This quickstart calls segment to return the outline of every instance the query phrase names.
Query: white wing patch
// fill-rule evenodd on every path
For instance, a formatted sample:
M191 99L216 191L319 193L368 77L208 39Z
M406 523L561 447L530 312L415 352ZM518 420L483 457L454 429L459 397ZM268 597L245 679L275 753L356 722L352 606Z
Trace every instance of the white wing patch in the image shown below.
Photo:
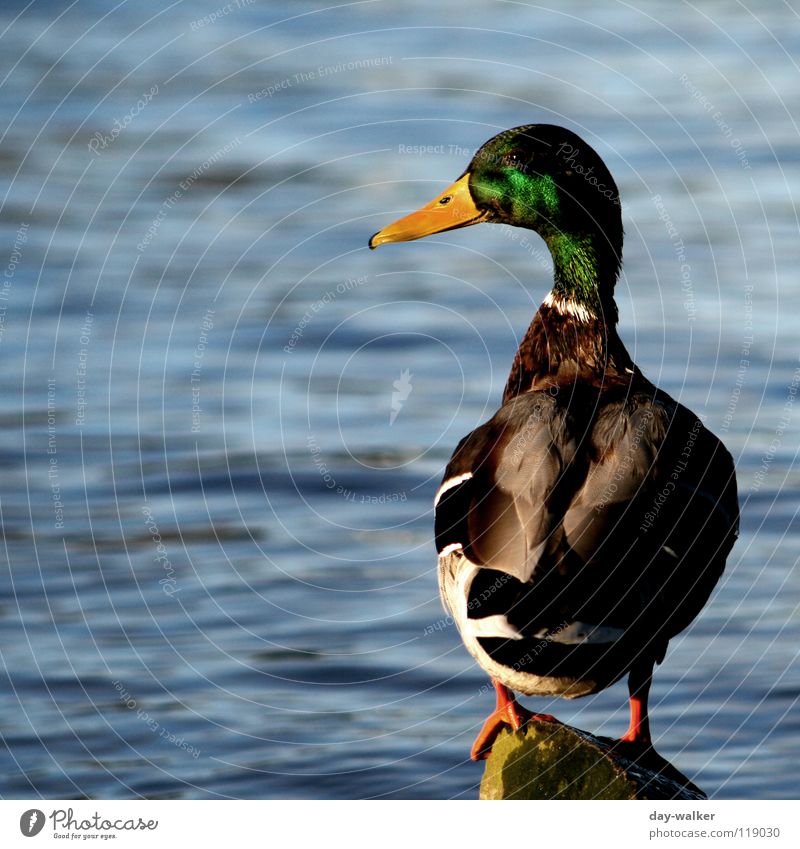
M441 498L447 491L469 479L474 475L470 472L465 473L449 479L443 482L436 494L434 500L434 507L438 506L438 504Z
M492 637L517 640L525 638L507 619L504 615L497 614L481 618L467 618L465 626L466 635L477 637Z

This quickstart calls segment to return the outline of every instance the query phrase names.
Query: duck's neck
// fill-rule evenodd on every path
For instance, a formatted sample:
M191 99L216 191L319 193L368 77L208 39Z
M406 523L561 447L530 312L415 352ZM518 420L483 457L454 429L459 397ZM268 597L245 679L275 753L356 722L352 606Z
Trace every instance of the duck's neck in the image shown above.
M536 314L517 352L504 394L504 402L526 391L570 384L578 380L589 380L600 385L606 380L631 371L634 365L616 331L618 315L613 292L620 265L620 250L598 249L599 238L560 234L546 239L554 264L554 285Z

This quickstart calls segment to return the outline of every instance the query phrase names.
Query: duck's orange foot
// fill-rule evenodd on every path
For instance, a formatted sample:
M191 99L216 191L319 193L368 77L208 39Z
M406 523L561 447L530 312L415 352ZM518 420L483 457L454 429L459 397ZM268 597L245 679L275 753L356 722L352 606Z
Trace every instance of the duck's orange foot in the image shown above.
M471 759L477 761L486 759L490 754L495 740L505 726L509 726L515 731L520 730L524 725L532 720L538 720L552 722L560 722L552 715L532 713L519 704L511 691L497 681L493 681L497 694L497 705L494 711L485 721L471 749Z
M632 669L629 678L629 688L630 720L628 730L617 742L617 748L632 751L644 751L652 748L652 741L648 713L648 698L652 677L652 665L644 665L644 667Z

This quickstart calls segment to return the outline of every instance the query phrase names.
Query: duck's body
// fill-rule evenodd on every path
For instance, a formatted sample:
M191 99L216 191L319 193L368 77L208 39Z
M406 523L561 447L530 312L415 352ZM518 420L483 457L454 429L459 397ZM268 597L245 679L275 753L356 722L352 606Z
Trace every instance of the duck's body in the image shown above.
M519 347L498 413L460 442L447 468L435 502L440 591L468 650L495 681L499 703L473 748L475 758L486 752L503 721L517 726L524 716L508 689L532 695L575 697L597 692L630 672L631 726L622 740L650 744L646 704L653 665L663 659L669 641L697 616L719 578L739 527L734 465L728 452L691 412L652 385L634 365L616 331L617 313L612 294L621 261L622 230L616 186L596 153L567 129L533 125L504 132L483 146L461 179L427 207L378 233L371 244L413 238L481 220L502 221L537 230L545 239L554 258L555 282Z

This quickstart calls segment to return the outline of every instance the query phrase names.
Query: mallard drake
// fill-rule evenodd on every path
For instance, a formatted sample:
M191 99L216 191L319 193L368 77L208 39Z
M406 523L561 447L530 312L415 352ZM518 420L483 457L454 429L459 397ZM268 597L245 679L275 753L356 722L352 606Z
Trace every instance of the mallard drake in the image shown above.
M629 674L630 724L620 743L651 747L647 702L654 666L663 661L669 641L696 618L719 578L738 531L738 505L734 464L728 451L695 414L652 384L633 362L617 332L618 313L613 294L621 266L623 232L619 194L613 178L598 154L582 138L560 126L531 124L504 131L483 144L459 179L426 206L379 231L370 240L370 248L485 222L502 223L537 231L553 256L554 282L518 348L497 414L458 443L435 497L435 531L441 597L470 653L491 677L498 703L471 749L474 760L486 756L504 723L517 729L533 715L519 705L513 693L571 698L596 693Z

